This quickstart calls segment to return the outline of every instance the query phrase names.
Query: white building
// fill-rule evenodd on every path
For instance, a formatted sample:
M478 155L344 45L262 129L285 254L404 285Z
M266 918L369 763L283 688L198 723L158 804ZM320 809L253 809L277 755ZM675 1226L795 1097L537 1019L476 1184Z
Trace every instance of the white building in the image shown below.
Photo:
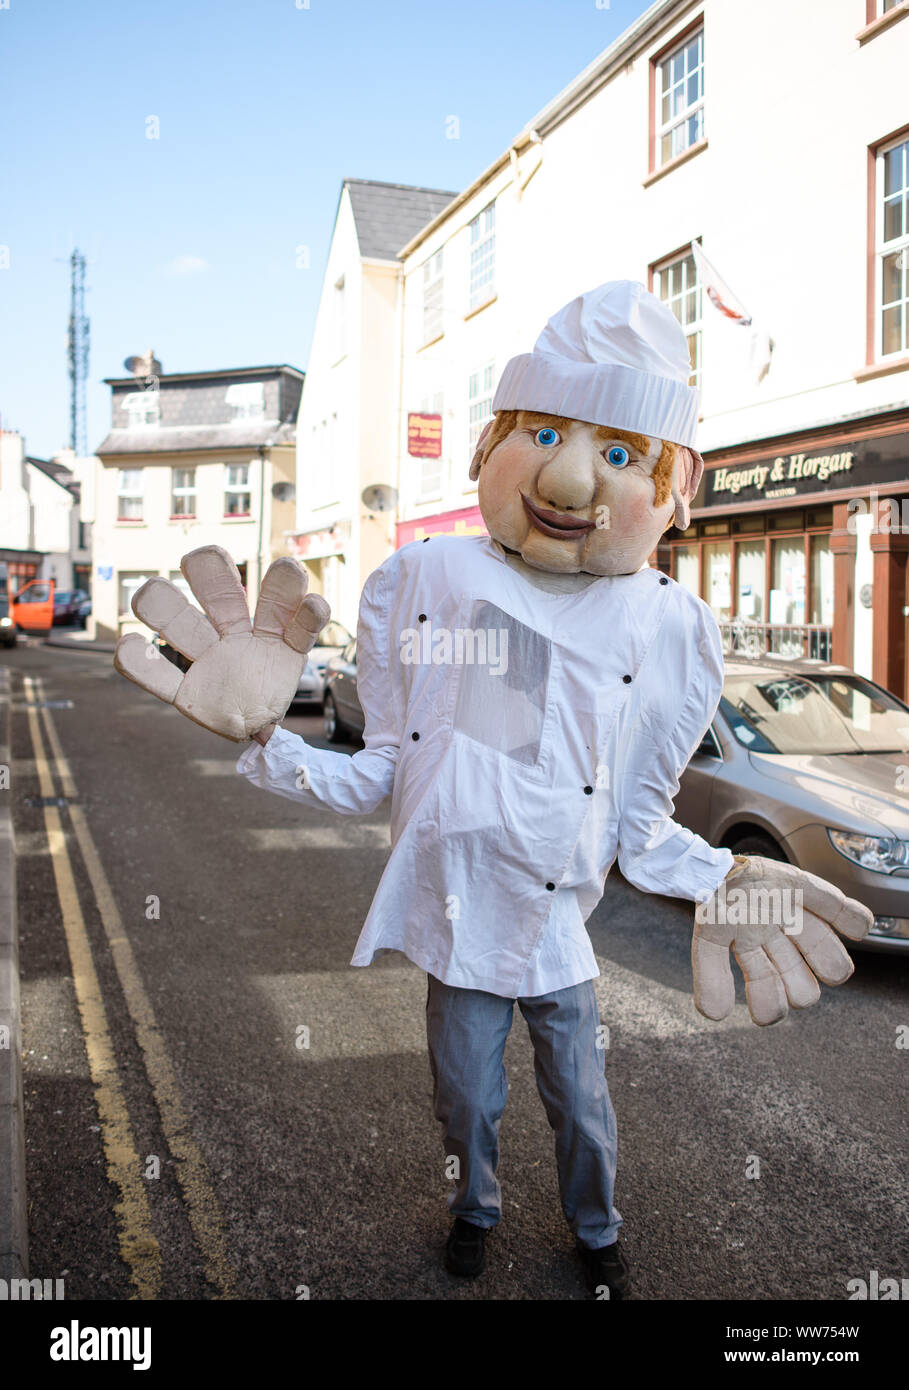
M404 267L401 416L398 437L398 544L426 531L482 527L467 473L475 438L489 414L494 384L511 354L528 351L549 315L575 295L611 278L640 279L670 303L689 333L694 380L702 389L700 447L708 467L688 533L670 532L655 559L709 601L732 642L736 623L772 646L809 651L854 664L900 694L909 694L908 535L871 533L871 519L851 516L873 488L909 495L909 23L909 5L862 0L768 0L759 7L716 0L660 0L531 120L497 161L399 251ZM754 319L744 327L715 308L691 249L696 242ZM421 461L408 453L407 416L429 409L442 415L442 459Z
M710 602L728 642L836 658L909 697L909 532L871 525L872 488L909 502L909 29L907 0L768 0L757 6L720 0L659 0L519 131L510 147L461 194L448 196L398 246L388 233L380 250L363 241L358 189L397 187L346 182L341 195L301 415L299 528L318 586L350 627L365 574L395 546L429 532L485 530L468 473L474 443L490 412L494 388L507 358L530 349L548 317L572 297L609 279L638 279L669 303L687 331L702 408L699 445L707 466L686 534L669 531L653 560ZM374 482L396 488L396 512L376 516L359 504L361 490Z
M393 517L363 504L362 491L377 484L394 488L398 469L397 440L401 405L400 358L401 265L396 251L456 196L451 192L346 178L340 193L296 431L298 488L296 534L289 539L291 552L304 562L311 575L311 588L324 594L336 619L354 629L363 580L394 548Z
M80 512L80 487L69 451L65 451L50 461L27 456L24 438L16 431L1 431L0 436L0 560L14 593L32 579L54 580L57 589L89 588L90 544L86 526Z

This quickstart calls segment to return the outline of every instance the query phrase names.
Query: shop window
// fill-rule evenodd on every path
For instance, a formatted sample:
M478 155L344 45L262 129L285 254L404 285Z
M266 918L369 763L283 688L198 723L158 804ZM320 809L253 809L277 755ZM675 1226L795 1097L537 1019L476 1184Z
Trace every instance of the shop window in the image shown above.
M731 525L733 534L741 534L762 533L764 529L764 518L760 515L748 515L732 519Z
M654 125L657 166L664 165L704 138L704 31L702 27L657 63L656 108Z
M771 565L772 585L769 598L769 620L772 625L801 624L805 622L805 601L806 577L804 540L802 536L776 539L771 542Z
M807 528L821 527L825 526L832 527L833 523L833 507L812 508L805 511L805 523Z
M704 545L704 597L718 622L729 621L732 615L731 608L731 548L729 542L710 542Z
M880 151L877 160L877 232L876 259L878 267L878 329L877 333L878 351L881 357L904 354L909 350L909 138L904 136L899 142Z
M690 385L699 388L701 384L702 346L702 291L693 254L689 253L655 266L653 272L653 291L672 311L685 331L688 343L691 366Z
M678 583L696 596L700 596L699 579L699 551L697 545L683 546L673 547L674 577Z
M829 535L819 535L810 537L811 573L811 611L809 617L811 623L831 627L833 623L834 599L834 568Z
M804 525L803 515L801 511L772 513L768 517L767 522L768 530L777 531L802 530Z
M766 621L765 606L765 569L766 561L765 544L762 540L740 543L736 548L736 582L737 616L749 622L762 623Z
M704 536L708 536L729 535L729 521L720 521L718 522L708 522L702 523L700 534Z

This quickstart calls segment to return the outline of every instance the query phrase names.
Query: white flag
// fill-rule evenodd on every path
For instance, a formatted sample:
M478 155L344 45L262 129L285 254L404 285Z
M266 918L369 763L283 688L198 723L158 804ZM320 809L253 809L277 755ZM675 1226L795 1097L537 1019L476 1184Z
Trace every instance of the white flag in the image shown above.
M750 366L758 384L763 380L770 368L774 342L767 332L754 327L752 316L733 293L704 253L700 243L695 241L690 244L701 284L714 307L730 322L742 327L752 327L750 346Z

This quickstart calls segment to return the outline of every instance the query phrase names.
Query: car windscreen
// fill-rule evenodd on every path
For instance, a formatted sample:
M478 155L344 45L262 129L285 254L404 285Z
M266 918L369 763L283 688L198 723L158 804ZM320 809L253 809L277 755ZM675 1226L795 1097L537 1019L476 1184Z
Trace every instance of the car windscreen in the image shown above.
M846 754L909 751L909 710L903 703L857 675L785 673L769 675L763 672L754 674L738 673L727 675L720 707L739 743L753 752L784 754Z
M7 593L0 593L0 617L4 617L9 616L9 601Z

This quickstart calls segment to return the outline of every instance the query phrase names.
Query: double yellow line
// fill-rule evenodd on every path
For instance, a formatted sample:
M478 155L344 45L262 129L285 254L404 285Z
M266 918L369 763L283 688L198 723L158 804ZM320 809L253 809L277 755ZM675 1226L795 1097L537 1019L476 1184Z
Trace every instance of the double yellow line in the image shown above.
M115 1209L120 1250L140 1299L155 1299L161 1295L163 1257L154 1233L147 1187L110 1036L105 1007L78 896L58 806L44 804L44 819L102 1135L109 1179L120 1190ZM193 1137L175 1073L83 810L70 802L68 812L95 898L111 955L144 1058L145 1066L208 1282L221 1298L237 1298L236 1281L223 1231L223 1220L205 1159ZM77 789L48 708L40 708L43 687L40 678L25 677L27 714L41 797L54 797L53 766L66 799L76 797ZM50 745L52 760L47 758L39 713Z

